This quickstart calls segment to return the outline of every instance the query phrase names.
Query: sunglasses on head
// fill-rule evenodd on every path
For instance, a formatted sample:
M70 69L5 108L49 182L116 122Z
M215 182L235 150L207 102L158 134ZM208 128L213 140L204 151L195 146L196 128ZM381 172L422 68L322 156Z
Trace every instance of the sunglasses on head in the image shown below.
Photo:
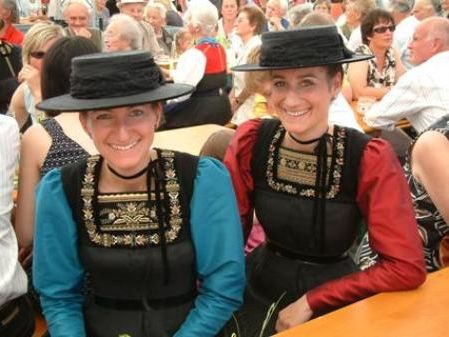
M390 32L394 32L395 30L395 25L391 25L387 26L383 26L375 28L372 29L373 32L381 34L386 32L388 29Z
M34 51L36 52L32 52L31 51L30 56L36 59L40 59L44 58L44 57L46 53L42 51Z

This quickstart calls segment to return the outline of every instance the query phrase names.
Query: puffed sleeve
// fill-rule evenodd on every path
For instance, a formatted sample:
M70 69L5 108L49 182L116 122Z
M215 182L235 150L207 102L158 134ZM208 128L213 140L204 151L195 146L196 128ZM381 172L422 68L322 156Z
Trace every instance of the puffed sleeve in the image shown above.
M367 221L371 247L379 254L379 262L370 268L324 284L308 292L307 297L309 304L314 312L323 312L343 306L380 292L407 290L415 288L425 281L426 275L422 246L418 232L409 190L401 167L390 146L384 141L380 139L372 139L367 145L362 156L359 171L359 182L357 194L357 202L362 214Z
M232 312L238 309L242 303L245 280L243 238L235 196L227 169L220 162L208 157L203 157L199 161L191 202L191 230L193 243L195 248L197 271L200 284L198 297L195 301L195 306L191 311L182 326L174 336L178 337L215 336L231 317Z
M251 172L251 164L253 149L257 136L258 130L263 119L253 119L240 125L228 147L223 161L230 173L233 185L236 193L239 209L241 221L244 230L245 238L248 238L253 222L253 204L252 200L253 188L253 180Z
M43 179L37 187L36 202L35 235L33 257L33 279L34 285L40 295L42 308L49 327L51 336L64 337L80 337L85 336L84 322L82 311L83 297L80 290L82 286L84 271L79 259L77 245L77 228L72 216L72 212L67 202L63 188L60 169L49 172Z

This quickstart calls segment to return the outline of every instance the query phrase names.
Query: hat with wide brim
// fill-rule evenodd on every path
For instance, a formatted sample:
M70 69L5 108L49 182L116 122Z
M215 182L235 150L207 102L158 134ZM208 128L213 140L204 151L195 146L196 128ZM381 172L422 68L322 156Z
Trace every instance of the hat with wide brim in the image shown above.
M259 63L245 64L239 65L232 68L233 71L260 71L282 69L290 69L342 64L367 60L374 57L371 55L357 54L348 49L345 45L342 38L335 26L321 26L319 27L314 27L276 32L269 32L262 34L262 42Z
M193 92L194 87L186 84L166 84L159 68L155 63L153 57L150 53L142 51L133 51L131 52L100 53L75 57L72 61L72 67L70 93L44 100L37 105L38 109L45 111L73 112L120 107L167 100L182 96Z

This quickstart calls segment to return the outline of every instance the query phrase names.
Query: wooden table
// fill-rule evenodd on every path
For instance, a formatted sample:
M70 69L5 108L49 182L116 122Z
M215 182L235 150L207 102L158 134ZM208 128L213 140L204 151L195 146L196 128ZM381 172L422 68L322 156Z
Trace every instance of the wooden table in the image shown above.
M226 129L222 126L213 124L206 124L197 126L182 128L171 130L156 132L153 146L158 148L175 150L189 153L194 155L198 155L202 147L211 134L219 130Z
M306 323L274 336L279 337L445 337L449 336L449 267L428 275L426 283L416 290L400 292L384 293L368 298Z
M364 122L363 116L359 111L357 105L357 101L352 101L350 105L353 111L355 118L357 122L362 128L364 132L373 136L376 137L380 136L381 130L376 128L371 127ZM411 127L411 125L409 121L405 118L400 120L394 125L398 128L403 129L407 129Z

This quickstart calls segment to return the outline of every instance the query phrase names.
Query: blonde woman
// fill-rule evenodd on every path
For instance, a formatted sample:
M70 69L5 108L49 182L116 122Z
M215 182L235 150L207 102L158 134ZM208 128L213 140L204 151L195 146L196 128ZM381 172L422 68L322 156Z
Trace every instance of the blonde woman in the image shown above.
M18 123L22 133L32 124L38 120L38 112L33 107L41 101L40 72L45 54L55 41L65 35L63 29L58 25L43 23L37 23L31 27L25 36L22 51L23 67L18 76L21 83L15 92L11 100L10 111L15 117Z

